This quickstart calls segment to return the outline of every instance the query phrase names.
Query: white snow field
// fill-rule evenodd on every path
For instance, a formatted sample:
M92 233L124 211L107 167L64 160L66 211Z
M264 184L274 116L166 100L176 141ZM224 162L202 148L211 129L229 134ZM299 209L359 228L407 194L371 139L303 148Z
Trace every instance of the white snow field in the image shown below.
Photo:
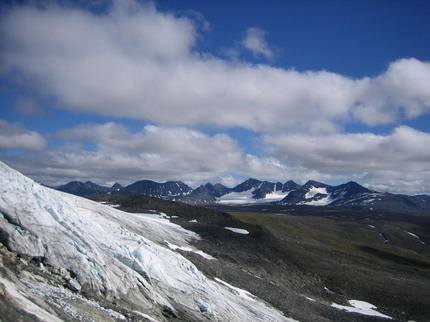
M283 192L278 190L275 190L271 192L266 194L264 198L258 199L253 198L253 192L257 189L259 189L261 185L260 186L252 188L248 190L241 192L231 192L222 196L217 199L217 202L221 204L228 204L235 205L257 203L266 203L270 202L279 201L286 197L290 191Z
M241 192L231 192L222 196L216 200L218 201L217 202L221 204L243 204L254 203L257 201L256 200L252 198L252 192L256 189L254 188Z
M319 194L323 194L327 195L327 196L318 200L305 201L298 204L308 205L319 206L324 206L329 204L332 202L330 194L328 194L327 189L323 187L319 188L311 186L313 187L305 194L305 198L308 199L312 199L315 195Z
M331 306L335 308L349 312L357 313L369 316L373 316L388 319L392 319L392 317L383 314L377 311L377 307L367 302L358 300L349 300L350 306L345 306L334 303L333 302Z
M291 191L287 191L285 192L274 190L273 192L267 193L263 199L262 198L262 202L269 202L280 201L286 197Z
M17 300L23 310L30 312L42 320L55 320L53 311L43 305L39 306L37 298L54 294L59 298L65 294L70 298L81 296L79 290L90 289L93 297L107 300L120 299L133 303L133 310L145 319L163 319L159 308L168 308L172 311L185 310L198 320L209 319L227 321L291 321L279 311L247 292L224 282L211 280L198 270L195 265L181 255L180 251L195 252L210 261L217 260L191 246L189 241L200 236L164 219L153 215L125 213L109 206L47 188L40 185L0 162L0 223L2 230L8 234L8 246L15 252L33 257L45 257L45 264L58 269L73 272L70 283L77 292L73 293L67 289L37 281L29 277L20 284L14 283L5 276L0 276L4 291ZM122 315L116 312L105 310L116 319L123 319ZM21 300L25 293L27 301ZM23 282L28 289L23 290Z
M249 231L248 231L244 229L232 227L223 227L226 229L238 234L245 234L243 235L249 234Z

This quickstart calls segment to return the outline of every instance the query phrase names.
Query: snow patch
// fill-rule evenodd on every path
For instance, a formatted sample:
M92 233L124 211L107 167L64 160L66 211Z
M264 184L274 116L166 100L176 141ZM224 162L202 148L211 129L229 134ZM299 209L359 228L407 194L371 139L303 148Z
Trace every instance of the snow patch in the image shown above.
M420 239L420 237L415 234L408 231L406 231L408 234L418 239Z
M333 201L330 198L329 194L328 196L317 200L313 200L306 202L300 202L299 204L303 205L320 206L325 206L331 203Z
M245 234L243 235L249 234L249 231L248 231L244 229L237 228L231 227L223 227L226 229L238 234Z
M256 201L253 197L252 193L255 189L254 188L241 192L231 192L222 196L216 201L221 204L240 204L255 203Z
M422 241L420 237L417 235L408 231L404 231L413 237L419 240L421 244L426 245L426 243Z
M361 315L374 316L379 317L387 319L392 319L392 317L383 314L377 311L377 307L367 302L358 300L350 300L348 301L350 305L351 306L345 306L334 303L331 304L332 307L349 312L363 314Z
M261 187L263 183L258 186L245 191L239 192L231 192L224 195L218 198L217 202L221 204L231 204L233 205L246 204L265 203L279 201L285 198L291 191L283 192L280 190L276 190L276 184L273 191L265 194L264 198L256 199L253 196L253 192Z
M278 191L272 191L274 192L267 193L263 199L259 200L259 202L266 202L279 201L285 198L291 191L286 192Z
M325 206L329 204L335 200L331 200L331 196L332 195L328 194L326 187L317 188L312 186L309 190L305 195L306 200L307 199L311 199L315 197L318 194L326 195L326 197L321 198L317 200L303 201L297 204L303 205L320 206Z
M312 186L312 188L305 194L305 198L308 199L310 199L314 197L315 195L320 194L327 194L327 192L326 188L322 187L321 188L317 188Z
M190 247L180 246L178 246L168 242L169 241L165 241L168 247L173 250L181 250L187 252L192 252L199 255L204 258L210 260L214 260L215 258L208 254L200 250L195 250Z

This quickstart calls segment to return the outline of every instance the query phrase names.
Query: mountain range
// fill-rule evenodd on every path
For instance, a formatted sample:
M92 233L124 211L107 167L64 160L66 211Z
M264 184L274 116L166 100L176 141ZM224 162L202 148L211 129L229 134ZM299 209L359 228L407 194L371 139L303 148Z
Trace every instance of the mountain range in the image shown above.
M311 180L302 185L290 180L284 183L263 181L251 178L232 188L227 187L219 183L215 184L207 183L194 189L180 181L170 181L163 183L147 180L137 181L124 187L117 183L110 187L101 186L89 181L85 182L74 181L55 188L64 192L86 197L103 194L117 194L144 195L168 200L186 202L184 203L205 205L216 204L239 205L264 203L287 205L333 206L352 209L375 210L387 210L413 212L426 211L430 210L430 195L418 195L414 196L375 191L364 187L357 183L352 181L335 186Z

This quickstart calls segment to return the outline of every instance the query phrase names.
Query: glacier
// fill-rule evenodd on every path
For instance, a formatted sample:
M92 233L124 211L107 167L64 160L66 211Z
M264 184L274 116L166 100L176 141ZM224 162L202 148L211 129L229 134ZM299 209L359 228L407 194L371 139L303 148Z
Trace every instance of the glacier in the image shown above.
M217 198L216 202L220 204L231 205L241 205L261 203L268 203L273 202L280 201L288 195L290 191L283 192L275 190L276 188L271 192L265 194L264 198L258 199L253 198L253 192L261 187L255 187L245 191L239 192L230 192L218 198Z
M136 214L126 213L112 207L45 187L0 162L0 229L2 242L8 248L2 252L11 252L22 258L22 264L35 259L39 261L38 271L31 270L13 273L4 266L0 271L0 290L10 298L21 310L42 321L61 320L126 320L132 316L147 320L166 320L170 316L185 320L260 321L264 320L279 321L294 321L260 299L223 281L209 279L191 262L180 254L180 250L198 254L209 262L217 259L191 246L190 242L200 236L168 221L168 219L147 214ZM59 280L65 283L52 283ZM85 316L92 312L94 316Z

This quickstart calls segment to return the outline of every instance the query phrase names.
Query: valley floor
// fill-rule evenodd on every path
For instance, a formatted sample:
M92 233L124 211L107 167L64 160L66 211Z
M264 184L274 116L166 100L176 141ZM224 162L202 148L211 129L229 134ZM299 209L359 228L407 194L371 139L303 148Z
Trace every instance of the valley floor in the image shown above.
M210 265L200 256L188 252L181 252L209 277L218 278L250 292L283 311L285 315L301 321L370 321L391 318L401 321L428 321L430 317L430 251L429 216L410 217L386 213L359 212L313 207L283 208L283 211L273 212L266 208L231 207L227 210L231 215L214 210L147 198L113 196L104 198L126 211L135 212L152 209L165 212L174 217L172 221L199 234L202 238L193 242L195 247L216 258ZM377 314L365 315L351 305L351 300L363 301L375 305ZM226 228L236 228L236 232Z

